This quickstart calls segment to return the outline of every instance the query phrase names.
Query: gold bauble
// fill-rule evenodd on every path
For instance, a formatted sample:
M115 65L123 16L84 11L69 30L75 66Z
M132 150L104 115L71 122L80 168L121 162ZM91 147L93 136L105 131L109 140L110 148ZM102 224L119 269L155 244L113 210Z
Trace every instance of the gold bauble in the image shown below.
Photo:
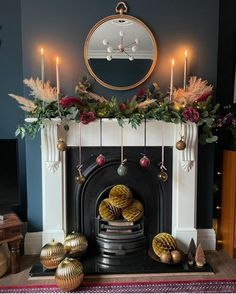
M66 253L66 252L62 243L58 242L57 243L54 239L49 243L48 243L42 247L40 254L40 261L45 268L50 269L55 269L64 258Z
M167 263L171 263L172 259L171 257L171 253L169 251L165 251L165 250L161 252L160 257L161 262L169 264Z
M164 182L166 182L168 178L168 174L162 170L158 173L158 179Z
M162 252L163 251L171 251L176 249L176 243L174 237L169 234L164 232L158 234L153 238L152 245L153 250L158 257L160 257L160 255Z
M171 250L171 255L173 263L178 263L182 261L183 257L183 255L181 251L177 250L173 250L172 252Z
M75 176L75 181L81 185L85 182L86 179L84 175L77 175L79 176Z
M118 208L124 208L128 206L132 201L132 193L130 189L127 186L123 185L120 184L115 186L110 190L109 197L110 201L112 205Z
M65 151L67 149L67 145L65 141L61 138L58 140L57 147L57 149L60 151Z
M182 138L181 140L176 143L176 148L179 150L184 150L186 148L186 144L183 140Z
M109 198L107 198L102 200L99 206L99 213L102 219L109 221L117 219L121 214L121 209L118 208L111 204L111 202Z
M141 202L135 199L134 199L132 203L128 206L122 210L122 214L123 218L127 221L129 221L133 222L138 220L142 218L143 217L144 209L144 208Z
M79 287L83 280L84 275L83 273L83 269L82 265L78 260L70 258L65 258L58 266L58 267L55 273L55 280L59 288L60 288L66 291L72 291Z
M79 257L86 253L87 248L88 246L88 242L86 237L80 233L74 231L69 234L66 237L64 241L64 246L67 253L70 257Z

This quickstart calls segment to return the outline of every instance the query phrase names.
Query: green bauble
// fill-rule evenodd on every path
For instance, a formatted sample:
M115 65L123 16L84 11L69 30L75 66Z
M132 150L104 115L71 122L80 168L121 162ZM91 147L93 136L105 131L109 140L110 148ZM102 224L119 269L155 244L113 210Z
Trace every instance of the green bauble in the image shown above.
M127 168L124 164L120 164L120 165L117 170L118 175L121 176L125 176L127 173Z

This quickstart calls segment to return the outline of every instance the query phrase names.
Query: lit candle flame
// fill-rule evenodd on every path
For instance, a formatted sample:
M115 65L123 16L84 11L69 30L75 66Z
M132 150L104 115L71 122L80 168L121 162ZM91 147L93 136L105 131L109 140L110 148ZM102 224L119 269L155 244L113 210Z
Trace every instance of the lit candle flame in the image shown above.
M186 59L187 55L188 57L187 51L186 49L184 53Z
M44 48L41 48L41 55L44 55Z
M172 58L172 66L174 66L175 62L174 58L173 60Z
M59 64L59 57L56 57L56 64Z

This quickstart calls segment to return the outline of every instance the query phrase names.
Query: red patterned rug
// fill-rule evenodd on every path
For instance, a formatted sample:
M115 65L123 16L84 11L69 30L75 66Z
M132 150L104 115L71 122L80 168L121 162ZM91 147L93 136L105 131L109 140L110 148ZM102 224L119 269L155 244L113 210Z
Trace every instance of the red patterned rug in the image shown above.
M236 293L236 279L232 279L230 280L227 279L223 280L206 280L184 281L168 281L164 282L160 281L156 282L128 282L106 283L84 283L76 290L71 293ZM31 285L29 286L16 286L0 287L0 293L66 293L55 285Z

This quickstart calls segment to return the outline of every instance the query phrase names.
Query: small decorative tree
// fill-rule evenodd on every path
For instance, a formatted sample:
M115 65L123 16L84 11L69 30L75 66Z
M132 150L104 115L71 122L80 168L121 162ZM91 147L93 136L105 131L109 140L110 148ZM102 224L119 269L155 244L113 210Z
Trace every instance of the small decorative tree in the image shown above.
M196 251L195 260L197 266L199 267L203 267L205 265L206 261L205 254L201 244L200 242L199 244Z
M189 245L188 250L187 256L188 258L188 263L191 267L193 264L195 259L196 247L195 243L193 239L194 238L192 238Z

